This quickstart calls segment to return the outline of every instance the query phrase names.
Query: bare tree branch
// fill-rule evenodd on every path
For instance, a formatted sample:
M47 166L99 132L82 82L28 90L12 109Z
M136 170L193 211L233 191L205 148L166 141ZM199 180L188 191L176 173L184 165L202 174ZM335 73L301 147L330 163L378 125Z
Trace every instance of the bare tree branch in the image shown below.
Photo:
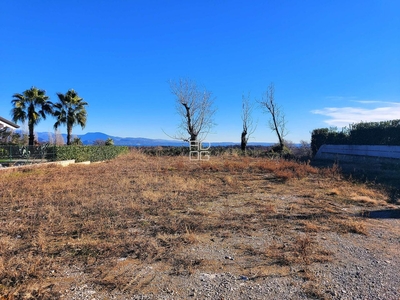
M204 139L214 125L213 118L216 110L213 106L214 99L212 97L212 93L204 89L200 91L195 82L188 79L180 79L179 82L170 81L171 92L176 96L176 108L181 120L179 127L181 131L173 138L185 141L191 141L204 140Z
M288 134L286 126L287 123L285 119L285 115L281 107L276 104L274 96L274 85L272 82L268 87L260 103L265 112L269 113L271 117L269 123L270 129L276 133L278 138L281 151L284 147L284 137Z
M241 150L245 152L247 144L250 137L254 132L257 126L255 125L254 124L252 116L252 112L254 107L254 104L250 102L250 96L245 97L247 96L242 95L242 111L241 116L243 127L241 137Z

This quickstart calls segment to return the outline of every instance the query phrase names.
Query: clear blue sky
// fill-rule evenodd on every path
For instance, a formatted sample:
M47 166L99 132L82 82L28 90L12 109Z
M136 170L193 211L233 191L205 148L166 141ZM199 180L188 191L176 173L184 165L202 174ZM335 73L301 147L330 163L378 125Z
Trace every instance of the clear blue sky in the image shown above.
M54 102L57 98L56 93L73 88L89 103L87 127L83 130L74 126L73 135L99 131L111 135L125 137L141 137L169 139L163 131L173 135L176 131L179 120L168 82L183 77L192 79L213 93L218 110L215 118L216 126L208 136L207 141L226 141L239 142L242 124L240 119L242 95L250 94L252 100L260 99L272 81L275 86L275 99L285 112L289 133L286 138L291 141L310 140L310 132L316 128L335 126L342 127L354 122L400 119L400 0L290 1L271 0L257 1L203 1L63 0L15 0L2 1L0 11L0 115L10 119L12 95L35 86L46 91ZM255 142L277 142L276 136L268 127L268 116L257 107L252 117L259 123L250 141ZM53 132L54 119L50 117L35 128L40 132Z

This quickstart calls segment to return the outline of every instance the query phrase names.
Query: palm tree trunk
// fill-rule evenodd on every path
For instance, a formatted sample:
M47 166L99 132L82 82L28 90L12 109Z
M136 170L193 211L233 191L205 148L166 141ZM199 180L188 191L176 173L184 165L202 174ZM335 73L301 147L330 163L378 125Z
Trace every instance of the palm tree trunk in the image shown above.
M71 145L71 140L72 130L72 126L68 125L67 126L67 145Z
M28 125L29 133L29 146L33 146L34 144L34 138L35 140L34 133L34 126L30 121L29 127Z
M35 112L33 104L31 103L28 108L28 121L29 139L29 146L33 146L34 144L34 112Z

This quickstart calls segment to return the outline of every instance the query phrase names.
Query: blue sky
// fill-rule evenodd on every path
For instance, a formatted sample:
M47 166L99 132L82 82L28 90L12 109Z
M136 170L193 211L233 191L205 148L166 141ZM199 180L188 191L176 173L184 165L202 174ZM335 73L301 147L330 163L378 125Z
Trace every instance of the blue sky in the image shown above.
M174 136L180 117L176 114L174 96L170 93L169 81L188 77L214 94L217 111L215 118L216 125L207 137L207 141L226 141L239 142L242 124L240 119L242 95L249 95L252 101L260 100L270 83L275 84L275 100L282 108L286 116L289 133L285 138L293 142L310 141L312 129L333 126L341 127L355 122L400 119L400 0L326 1L277 1L206 1L101 0L91 1L16 0L2 2L0 12L0 115L10 119L12 95L35 86L46 91L54 102L57 98L56 93L74 89L89 103L87 125L84 130L74 126L73 135L99 131L111 135L125 137L141 137L169 139L164 132ZM252 116L258 124L250 142L276 142L277 138L268 126L268 117L257 105ZM50 117L35 128L40 132L52 132L55 120ZM61 133L67 130L61 126Z

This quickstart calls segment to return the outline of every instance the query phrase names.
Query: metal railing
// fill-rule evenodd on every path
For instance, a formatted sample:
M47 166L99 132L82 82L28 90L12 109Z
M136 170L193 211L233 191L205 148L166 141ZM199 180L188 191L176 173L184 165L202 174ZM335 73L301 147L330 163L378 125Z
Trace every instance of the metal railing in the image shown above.
M50 144L42 144L44 145L31 146L9 145L0 145L0 164L11 164L13 165L35 163L41 162L50 161L54 160L55 156L54 147L51 147Z

